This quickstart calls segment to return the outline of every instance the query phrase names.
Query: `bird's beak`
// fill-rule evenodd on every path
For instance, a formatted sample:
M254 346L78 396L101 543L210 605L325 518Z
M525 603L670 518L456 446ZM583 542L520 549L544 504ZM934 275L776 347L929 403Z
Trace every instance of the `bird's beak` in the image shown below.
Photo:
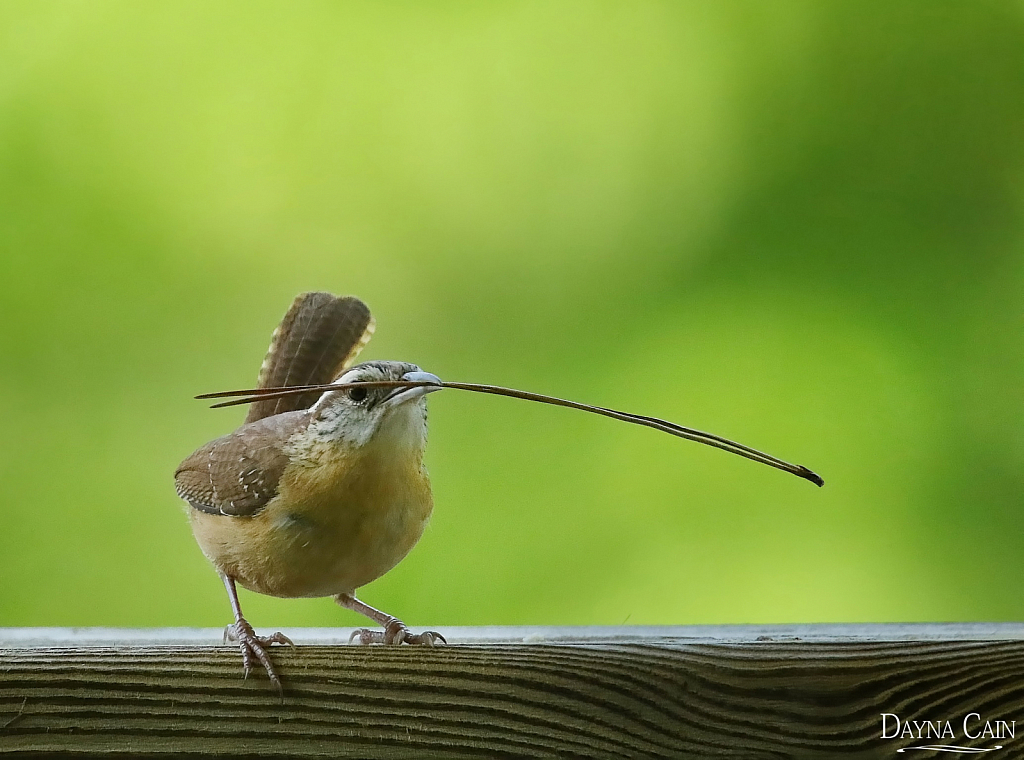
M389 395L385 401L386 406L393 407L442 389L442 380L432 373L420 371L412 371L405 374L400 378L404 381L429 383L432 385L427 385L404 388L398 388Z

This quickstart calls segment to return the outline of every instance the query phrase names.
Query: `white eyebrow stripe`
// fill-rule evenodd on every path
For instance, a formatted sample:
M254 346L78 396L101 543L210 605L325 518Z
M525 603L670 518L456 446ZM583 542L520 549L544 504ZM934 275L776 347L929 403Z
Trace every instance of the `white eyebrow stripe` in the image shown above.
M338 384L354 382L360 379L367 379L359 377L362 373L362 368L358 369L351 369L342 374L341 376L332 381L332 384ZM306 411L310 413L315 413L321 409L330 395L336 391L330 390L324 392L317 401Z

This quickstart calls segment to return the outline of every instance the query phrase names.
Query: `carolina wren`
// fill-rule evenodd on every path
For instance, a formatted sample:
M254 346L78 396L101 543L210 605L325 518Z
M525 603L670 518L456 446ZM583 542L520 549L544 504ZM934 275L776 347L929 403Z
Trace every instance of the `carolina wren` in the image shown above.
M403 622L356 599L355 591L393 568L416 544L432 512L431 488L422 460L427 436L425 396L444 387L496 394L575 408L650 427L716 447L823 484L815 473L729 440L654 418L493 386L446 382L412 364L387 360L351 365L375 327L368 308L359 299L315 292L298 295L274 334L255 389L203 395L199 398L249 396L223 404L252 403L245 423L231 434L207 443L182 462L175 473L176 491L188 504L193 534L225 585L236 620L225 633L240 646L246 675L258 659L278 692L282 687L266 649L273 643L292 644L281 632L259 638L241 613L235 585L280 598L332 596L339 605L367 616L385 630L360 629L352 635L363 643L436 645L445 642L438 632L411 633Z
M236 618L227 635L239 644L246 674L258 659L279 691L282 685L264 648L273 643L292 643L280 632L266 638L256 636L241 612L235 585L279 598L333 596L339 605L360 612L384 627L384 631L357 631L362 642L433 644L444 641L435 631L412 635L402 622L357 600L354 591L392 569L418 541L433 509L430 484L422 459L427 436L425 394L441 387L439 379L409 363L376 361L349 368L375 326L367 307L356 298L338 298L326 293L305 293L296 298L274 335L259 375L259 387L281 387L338 382L400 380L437 383L406 388L353 388L254 402L244 424L231 434L207 443L182 462L175 473L176 491L189 504L192 530L204 554L214 564L226 588Z

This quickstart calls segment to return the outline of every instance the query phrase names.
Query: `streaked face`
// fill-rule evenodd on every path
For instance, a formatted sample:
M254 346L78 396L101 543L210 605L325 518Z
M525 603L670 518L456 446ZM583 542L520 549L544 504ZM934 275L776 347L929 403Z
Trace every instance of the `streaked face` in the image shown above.
M334 382L351 383L373 381L404 380L437 383L437 386L405 388L367 388L357 386L343 390L326 392L311 410L313 418L309 428L319 437L341 439L360 447L379 434L385 434L397 444L422 445L426 434L426 409L424 397L427 393L440 389L440 379L411 363L386 361L371 361L352 367Z

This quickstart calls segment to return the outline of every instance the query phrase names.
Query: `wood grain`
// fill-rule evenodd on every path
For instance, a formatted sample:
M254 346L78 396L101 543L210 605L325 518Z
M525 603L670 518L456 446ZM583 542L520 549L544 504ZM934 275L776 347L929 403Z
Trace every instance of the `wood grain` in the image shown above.
M1020 720L1022 737L944 740L947 744L996 749L985 757L1024 757L1024 625L970 625L560 629L441 629L454 644L438 649L340 646L349 631L313 629L286 632L304 645L272 650L287 693L279 700L260 673L243 681L238 650L214 644L220 632L208 630L141 631L42 629L0 629L0 753L24 756L121 754L125 756L439 758L512 757L703 758L957 757L924 750L896 754L901 747L937 744L937 740L881 739L882 712L918 720L951 720L958 733L964 715L977 712L984 719Z

